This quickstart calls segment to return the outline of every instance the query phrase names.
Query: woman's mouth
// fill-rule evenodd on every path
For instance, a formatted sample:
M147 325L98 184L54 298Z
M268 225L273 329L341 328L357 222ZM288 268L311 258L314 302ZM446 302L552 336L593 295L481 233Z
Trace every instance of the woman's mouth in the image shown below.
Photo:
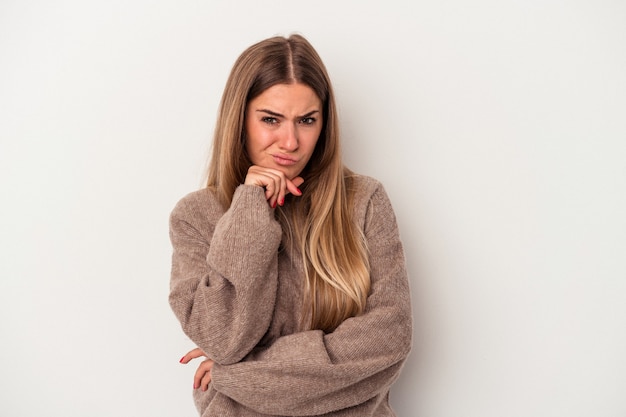
M290 166L294 165L298 163L298 160L292 157L286 155L278 154L272 154L272 157L277 165L284 166Z

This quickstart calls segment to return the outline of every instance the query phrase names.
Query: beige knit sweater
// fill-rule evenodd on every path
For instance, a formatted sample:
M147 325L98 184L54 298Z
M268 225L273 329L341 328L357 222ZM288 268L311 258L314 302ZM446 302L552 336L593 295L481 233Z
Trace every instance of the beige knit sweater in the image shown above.
M411 347L412 326L410 296L404 256L393 211L384 189L375 179L355 175L352 184L358 190L353 213L365 235L370 253L371 287L365 313L346 320L329 335L319 330L299 331L303 279L303 263L300 253L287 245L279 246L284 235L259 186L242 185L237 188L230 208L225 212L209 189L194 192L181 199L171 214L170 235L173 246L170 304L188 337L216 362L212 370L212 381L208 391L194 390L196 406L202 416L236 417L243 416L395 416L388 403L389 388L398 376Z

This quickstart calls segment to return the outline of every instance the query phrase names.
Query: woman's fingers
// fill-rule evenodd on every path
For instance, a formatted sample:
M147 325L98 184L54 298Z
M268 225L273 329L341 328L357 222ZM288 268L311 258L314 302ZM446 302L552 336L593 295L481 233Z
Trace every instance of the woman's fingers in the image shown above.
M287 182L287 190L288 192L297 196L301 196L302 194L301 190L298 187L304 183L304 179L301 177L297 177Z
M214 361L208 358L201 362L196 371L194 377L193 388L196 389L200 388L204 391L206 391L211 381L211 370L213 366ZM200 348L195 348L186 354L181 358L180 363L187 364L192 360L201 357L208 357Z
M245 179L244 184L256 185L265 188L265 198L272 207L275 207L281 187L281 172L253 165L249 168Z
M192 360L201 357L206 357L207 355L199 348L195 348L187 353L180 359L180 363L186 364L190 362Z
M198 366L194 376L194 381L193 388L196 389L200 388L204 391L208 390L208 386L211 381L211 370L214 363L211 359L207 359Z
M249 169L244 184L262 186L265 190L265 197L271 207L275 208L278 205L284 206L285 196L290 193L299 196L303 193L297 188L305 181L301 177L297 177L290 181L281 171L253 165Z

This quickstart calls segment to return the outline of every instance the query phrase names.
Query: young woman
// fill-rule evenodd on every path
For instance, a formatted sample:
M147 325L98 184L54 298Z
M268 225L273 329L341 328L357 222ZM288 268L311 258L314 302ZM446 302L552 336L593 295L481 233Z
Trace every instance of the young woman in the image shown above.
M201 416L394 416L388 402L389 388L395 381L410 350L412 329L410 296L404 256L393 210L383 187L376 180L350 172L341 161L336 105L327 71L315 50L302 36L268 38L248 48L236 61L225 88L215 131L207 187L183 197L171 214L170 233L173 249L170 304L188 337L198 346L181 359L182 364L204 356L194 378L194 399Z

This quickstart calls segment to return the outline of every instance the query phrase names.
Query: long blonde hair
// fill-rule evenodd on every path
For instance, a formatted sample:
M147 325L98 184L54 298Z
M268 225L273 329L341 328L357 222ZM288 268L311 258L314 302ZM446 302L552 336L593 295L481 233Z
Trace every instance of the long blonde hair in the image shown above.
M331 332L345 319L363 313L370 287L368 254L364 236L352 217L351 202L354 192L351 186L351 173L343 165L340 148L337 110L330 80L325 67L318 54L306 39L299 35L292 35L288 38L273 37L252 45L242 53L233 66L223 94L214 135L212 155L208 172L207 186L215 190L222 204L228 207L237 186L243 183L251 163L245 149L245 111L248 102L273 85L280 84L302 83L312 88L323 103L323 127L313 155L301 175L305 180L301 187L304 194L300 197L287 196L285 207L277 209L277 214L290 243L298 246L302 254L306 279L304 295L303 327Z

